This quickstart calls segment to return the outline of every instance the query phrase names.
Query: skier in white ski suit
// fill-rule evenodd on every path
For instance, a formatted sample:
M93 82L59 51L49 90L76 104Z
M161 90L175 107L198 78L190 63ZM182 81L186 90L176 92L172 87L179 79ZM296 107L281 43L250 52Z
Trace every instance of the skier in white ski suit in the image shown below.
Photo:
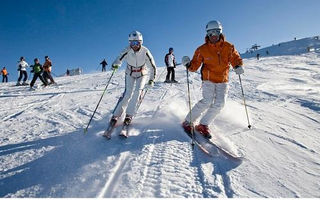
M149 85L153 86L156 73L156 65L153 57L149 50L144 46L142 46L143 40L142 34L138 31L134 31L129 34L129 44L131 45L124 49L112 64L112 69L117 69L121 66L123 61L127 61L127 66L125 72L125 90L123 94L119 100L113 112L113 116L111 122L115 123L120 117L124 111L125 107L127 107L126 112L125 122L130 123L133 115L135 114L138 101L142 91L145 86L148 72L147 67L150 69L150 74Z
M17 65L19 73L19 77L16 85L18 86L23 85L28 85L26 81L27 81L28 78L27 69L25 68L29 67L28 63L26 62L24 57L21 57L20 60ZM20 82L23 76L24 76L23 82L21 85L21 82Z

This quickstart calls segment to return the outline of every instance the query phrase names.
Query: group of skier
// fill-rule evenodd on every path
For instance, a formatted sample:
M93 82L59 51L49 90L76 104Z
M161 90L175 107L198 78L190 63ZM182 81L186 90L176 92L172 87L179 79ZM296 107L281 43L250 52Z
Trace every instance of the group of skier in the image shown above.
M244 73L242 60L234 45L225 40L225 36L222 33L222 24L218 21L210 21L206 27L205 43L197 48L191 61L189 57L184 56L182 63L190 72L196 72L201 66L202 90L202 99L197 103L193 107L186 116L182 126L188 134L193 130L194 122L199 120L199 124L195 125L195 130L207 138L211 138L211 134L209 126L214 120L224 106L226 101L228 90L228 83L230 64L238 75ZM114 110L110 122L109 127L114 126L123 113L125 113L124 124L129 125L136 111L139 98L144 87L147 81L147 67L150 70L149 85L153 86L156 75L156 64L150 51L143 45L143 36L139 31L134 31L129 34L129 46L125 48L115 60L112 65L112 69L117 70L125 60L127 64L125 72L125 89ZM176 63L173 53L173 48L169 48L169 52L165 57L165 61L168 71L165 82L176 82L174 70Z
M245 72L242 67L243 63L239 53L231 43L225 40L225 36L222 33L223 27L219 21L214 20L209 22L206 27L205 43L196 49L192 59L187 56L183 56L182 63L189 72L196 72L201 66L202 90L202 99L194 105L185 118L182 124L183 128L189 135L194 129L207 138L211 138L211 134L209 126L220 112L225 105L229 87L228 83L230 64L238 76ZM125 89L122 95L119 99L113 111L113 114L110 120L109 127L114 127L123 113L125 113L124 124L129 125L133 117L136 112L141 94L147 82L151 87L153 86L157 71L154 59L151 53L147 47L143 46L143 36L139 31L134 31L129 34L129 46L122 51L112 64L113 73L121 66L124 61L126 62L125 79ZM31 89L35 82L39 77L44 86L55 83L51 75L52 62L48 56L45 56L45 62L42 66L38 58L34 58L34 64L30 66L34 75L30 85ZM167 69L167 75L164 83L178 83L175 79L175 72L176 62L172 47L170 47L168 52L165 56L165 62ZM29 65L22 56L18 64L19 77L16 85L29 85L26 82L28 78L27 69ZM7 78L8 73L4 67L1 72L3 76L3 83ZM100 64L103 66L102 71L106 71L107 62L104 59ZM195 125L196 120L200 122ZM147 76L149 71L149 81ZM20 81L24 78L22 83Z
M49 57L50 56L45 56L45 62L42 66L38 58L34 58L34 64L30 66L31 68L31 73L34 73L33 78L30 84L30 87L31 88L33 88L35 81L39 78L42 82L44 86L46 86L50 84L55 84L55 82L51 74L52 67L52 63ZM19 63L18 61L18 65L19 77L16 85L18 86L23 85L29 85L26 81L27 81L28 77L27 69L29 66L24 57L21 57ZM23 78L23 82L21 83L22 78Z

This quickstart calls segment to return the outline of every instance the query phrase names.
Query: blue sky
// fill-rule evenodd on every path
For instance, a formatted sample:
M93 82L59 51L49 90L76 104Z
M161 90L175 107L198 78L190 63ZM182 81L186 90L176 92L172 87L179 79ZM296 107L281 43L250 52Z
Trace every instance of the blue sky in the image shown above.
M320 5L320 0L218 0L85 0L1 0L0 13L0 67L6 66L10 71L9 81L15 81L17 76L16 64L20 56L25 56L28 63L32 64L35 57L39 57L42 64L45 55L49 55L53 62L53 72L58 75L64 73L67 68L82 67L86 73L99 69L99 64L105 57L110 65L122 49L128 45L128 34L133 30L139 30L144 35L144 45L150 49L158 66L164 66L163 58L169 47L173 47L178 61L185 55L192 56L196 48L204 42L205 26L208 21L216 19L222 23L227 40L233 43L239 51L243 52L254 43L264 46L268 46L279 42L291 40L295 37L299 38L320 35L319 11Z

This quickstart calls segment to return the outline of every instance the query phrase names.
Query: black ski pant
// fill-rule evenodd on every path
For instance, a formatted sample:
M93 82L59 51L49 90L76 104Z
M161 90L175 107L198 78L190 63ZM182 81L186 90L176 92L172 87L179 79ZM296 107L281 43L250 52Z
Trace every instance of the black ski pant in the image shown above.
M106 66L102 66L102 72L105 72L106 70Z
M174 81L175 79L175 72L174 67L167 67L167 73L166 80L170 80L170 73L171 75L171 81Z
M2 83L3 82L8 82L8 78L7 75L3 75Z
M48 84L48 79L50 79L50 84L56 83L55 82L52 77L51 74L51 72L44 71L43 73L43 77Z
M27 71L20 70L18 81L19 83L24 75L23 83L24 81L25 83L28 78Z
M36 82L37 78L39 77L43 84L46 86L48 85L45 79L41 76L41 72L37 73L34 73L33 79L32 80L30 84L30 87L33 87L35 82Z

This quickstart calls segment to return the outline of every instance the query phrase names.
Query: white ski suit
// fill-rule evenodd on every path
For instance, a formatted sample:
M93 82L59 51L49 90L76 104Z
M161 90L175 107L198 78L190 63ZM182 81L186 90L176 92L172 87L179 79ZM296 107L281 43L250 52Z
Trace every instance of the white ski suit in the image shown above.
M127 107L126 114L132 116L135 114L138 101L142 91L146 83L148 71L147 66L150 70L150 80L154 80L156 75L156 67L154 59L152 55L149 50L145 47L141 45L141 47L136 53L130 46L123 50L113 63L113 65L121 66L122 62L125 61L127 62L127 67L125 71L125 90L123 94L120 98L114 110L113 115L116 117L120 117L124 111L125 107Z
M26 61L22 60L23 61L19 61L17 65L18 69L22 71L26 71L27 69L25 68L29 67L28 63Z

